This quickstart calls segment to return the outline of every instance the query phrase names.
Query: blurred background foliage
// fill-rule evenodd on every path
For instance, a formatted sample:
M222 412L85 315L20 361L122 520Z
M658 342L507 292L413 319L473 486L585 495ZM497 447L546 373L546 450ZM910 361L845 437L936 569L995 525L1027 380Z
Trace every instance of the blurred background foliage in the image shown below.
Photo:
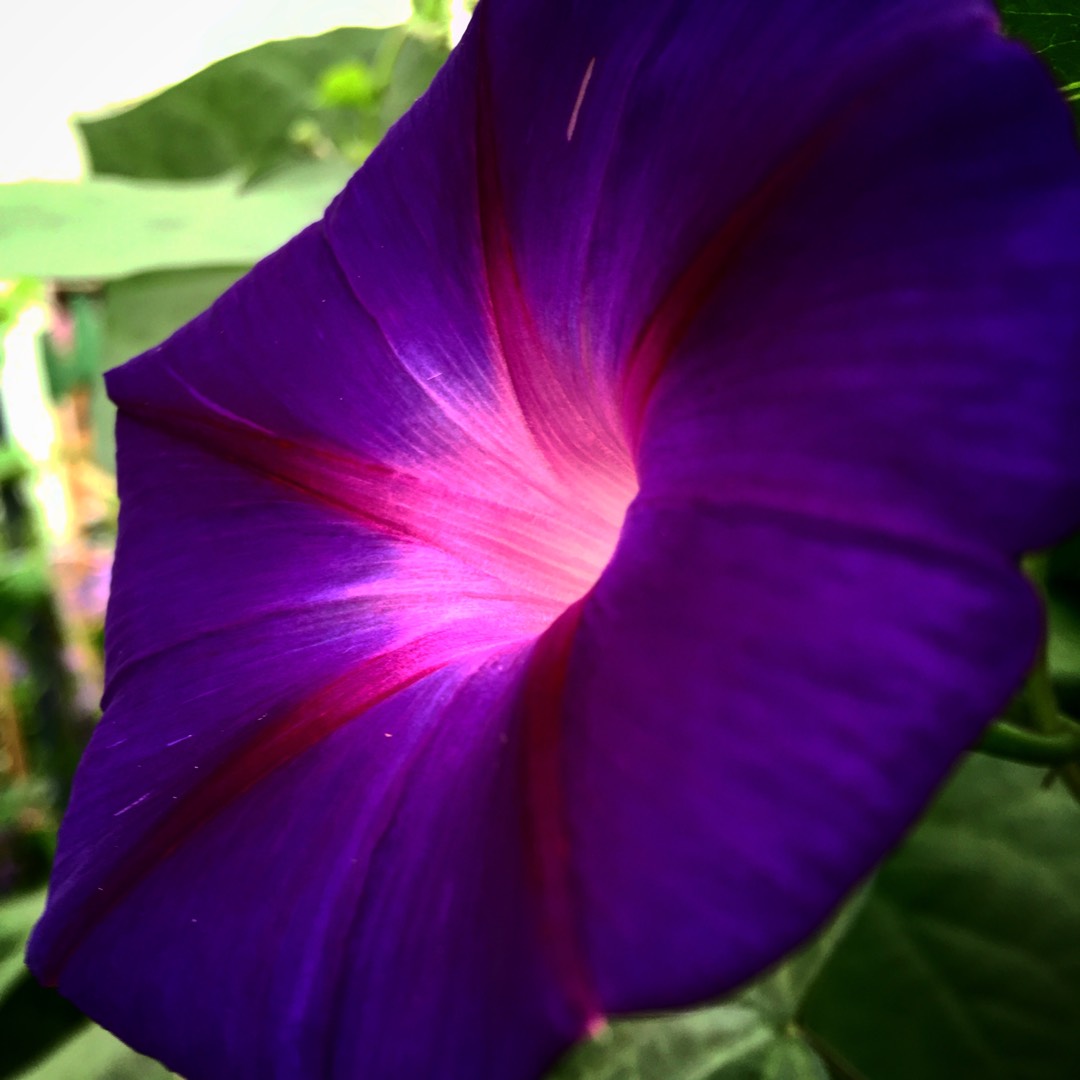
M159 341L202 310L256 261L318 216L349 175L426 86L449 52L451 0L415 0L412 19L390 28L342 27L320 36L268 42L218 62L132 107L77 122L89 168L79 182L29 181L0 187L0 1080L145 1080L169 1076L162 1067L137 1055L30 978L21 960L26 938L41 908L57 830L75 765L97 718L102 676L102 631L116 521L111 410L100 373ZM1053 771L975 755L961 767L920 826L816 943L734 998L680 1014L623 1020L566 1057L551 1080L966 1080L1068 1080L1080 1072L1080 764L1068 760ZM1080 714L1080 544L1078 538L1032 564L1051 616L1046 660L1009 712L1019 729L1071 738L1066 713ZM1003 11L1007 29L1040 51L1075 108L1080 107L1080 4L1011 0Z

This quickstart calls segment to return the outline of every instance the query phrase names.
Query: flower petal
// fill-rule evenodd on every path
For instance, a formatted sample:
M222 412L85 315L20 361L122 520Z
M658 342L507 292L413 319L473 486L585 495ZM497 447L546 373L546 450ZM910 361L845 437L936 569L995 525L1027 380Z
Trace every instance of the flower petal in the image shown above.
M1038 603L1016 569L1003 558L978 561L848 528L768 511L684 505L644 496L632 507L615 560L587 601L567 660L564 690L547 723L558 734L559 787L548 789L565 824L569 862L563 872L576 904L581 949L604 1009L616 1012L677 1006L718 994L766 967L813 931L900 837L960 755L1013 693L1036 653L1041 621Z
M155 424L194 418L205 441L214 424L238 424L315 448L333 448L356 459L406 462L441 451L464 435L432 393L424 380L406 367L374 318L351 291L328 241L324 227L318 223L296 237L233 287L209 310L163 344L108 375L109 392L122 409ZM478 400L483 401L483 375L476 378ZM392 277L393 262L383 259L383 274ZM454 330L445 318L438 324L449 334Z
M961 47L926 52L918 81L895 86L848 124L740 254L669 359L649 402L638 458L642 487L728 505L772 506L951 546L976 544L1014 555L1059 541L1075 525L1080 496L1080 383L1075 367L1080 350L1080 321L1074 299L1080 286L1080 153L1045 73L1026 52L995 39L976 37Z
M485 375L490 342L434 391L409 363L438 354L439 344L416 331L414 354L385 331L348 283L324 225L311 228L261 264L200 319L108 377L117 404L121 531L108 624L105 714L84 757L64 825L47 911L28 949L31 966L117 1033L191 1076L454 1075L470 1080L531 1077L584 1028L543 956L535 910L545 903L530 883L515 733L515 657L599 572L615 540L626 493L611 492L601 445L595 475L568 472L539 452L513 401ZM472 306L453 319L420 303L414 325L439 326L451 337L486 313L482 283L472 282ZM355 941L355 952L340 960L342 937ZM364 1001L363 1033L352 1019Z
M550 975L535 930L534 903L521 836L519 789L520 754L510 715L523 649L473 663L452 664L374 705L221 807L213 819L146 872L96 923L66 963L60 989L78 1001L92 1001L96 1019L187 1077L385 1077L534 1078L579 1031Z
M498 159L498 191L486 191L485 213L503 212L517 259L517 274L545 337L584 365L612 375L627 362L649 319L708 241L752 208L763 186L793 165L791 184L805 166L798 153L887 76L895 82L917 83L923 50L987 33L997 19L987 0L779 0L765 5L748 0L668 0L658 3L548 5L487 3L471 29L492 100L487 114ZM771 196L781 200L787 184Z
M915 530L948 543L978 537L1015 553L1054 542L1076 521L1070 508L1080 501L1080 380L1062 378L1080 349L1074 297L1080 276L1080 162L1071 121L1042 66L1025 50L1000 38L992 6L979 0L882 0L829 4L784 0L768 4L710 2L619 6L486 5L475 29L482 72L487 69L497 165L487 215L502 216L524 304L579 399L604 391L622 407L643 486L728 501L791 505L888 529Z

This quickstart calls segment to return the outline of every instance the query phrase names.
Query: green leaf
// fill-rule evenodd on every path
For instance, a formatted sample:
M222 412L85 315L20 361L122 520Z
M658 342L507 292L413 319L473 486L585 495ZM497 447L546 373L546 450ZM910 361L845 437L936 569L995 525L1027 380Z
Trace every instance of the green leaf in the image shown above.
M248 269L243 266L162 272L139 275L110 282L105 290L106 312L104 357L107 369L159 343L206 309Z
M1050 608L1051 633L1048 642L1048 665L1054 680L1072 684L1075 691L1075 685L1080 684L1080 611L1075 603L1070 604L1052 601ZM1074 692L1073 699L1077 698Z
M6 331L8 325L14 321L29 304L42 301L44 294L42 284L30 278L5 284L0 275L0 339ZM2 368L3 354L0 349L0 366ZM12 278L19 275L7 275Z
M206 178L233 171L249 177L298 158L303 152L288 135L297 122L319 114L318 86L325 71L350 61L372 66L386 37L402 33L398 28L380 29L348 27L315 37L269 42L220 61L146 101L111 116L78 122L94 173L120 176L165 179Z
M872 1080L952 1080L956 1078L1054 1080L1074 1075L1080 1051L1080 811L1060 788L1044 789L1040 771L976 756L965 765L918 829L878 875L864 907L809 994L802 1017L806 1028Z
M156 1061L138 1054L106 1031L96 1026L87 1025L69 1038L57 1049L34 1066L19 1075L18 1080L133 1080L167 1080L172 1074Z
M343 28L318 37L272 42L222 60L164 92L116 115L79 122L94 173L157 179L196 179L231 173L247 179L271 175L282 166L316 157L340 159L340 151L362 146L365 154L379 141L386 130L424 91L449 52L444 34L434 34L426 22L383 29Z
M1047 645L1047 661L1060 704L1066 712L1080 716L1080 535L1076 535L1049 554L1046 586L1048 595L1049 635Z
M404 38L396 55L385 95L381 104L379 117L383 132L399 119L427 88L448 55L448 46L440 39L430 39L411 34Z
M323 103L330 106L362 108L373 104L377 99L380 89L375 76L369 66L359 61L354 60L338 64L326 70L321 76L319 82L319 97Z
M1023 40L1051 66L1067 95L1074 100L1080 99L1080 6L1073 0L1007 0L1001 11L1007 33Z
M32 463L23 450L19 447L8 445L0 445L0 485L21 479L30 473L32 467Z
M32 892L20 894L0 900L0 1005L22 977L28 975L23 958L26 943L32 929L43 909L45 900L45 889Z
M53 584L47 563L38 552L0 551L0 638L18 641L25 630L25 622L29 613L52 595Z
M550 1075L548 1080L712 1080L723 1076L727 1080L752 1080L760 1076L767 1052L777 1038L773 1030L753 1008L737 1004L728 1004L674 1015L615 1022L607 1031L577 1048Z
M798 1035L793 1034L778 1041L770 1050L766 1058L761 1080L829 1080L829 1071L819 1055Z
M822 935L770 974L723 1002L685 1012L618 1019L599 1035L571 1050L547 1080L762 1080L815 1080L823 1074L817 1055L803 1042L795 1019L804 998L833 949L837 946L862 904L862 895L856 897Z
M768 976L751 985L741 993L740 1000L752 1006L779 1031L787 1030L796 1020L806 997L833 952L846 935L862 908L866 898L866 890L859 890L845 905L831 923L811 945L794 954Z
M25 276L52 279L109 279L152 270L193 267L251 265L317 218L348 178L349 170L340 164L299 167L245 192L234 178L186 183L153 182L100 178L81 183L37 182L0 185L0 278Z
M448 28L450 20L451 8L451 0L413 0L412 5L415 18L437 27Z

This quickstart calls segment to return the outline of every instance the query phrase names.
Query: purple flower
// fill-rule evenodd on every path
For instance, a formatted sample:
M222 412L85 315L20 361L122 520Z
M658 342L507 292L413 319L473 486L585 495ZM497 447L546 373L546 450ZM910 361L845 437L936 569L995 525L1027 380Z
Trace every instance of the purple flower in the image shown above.
M1003 39L984 0L591 0L486 0L449 65L318 222L266 260L197 321L108 377L119 413L120 538L109 614L106 710L75 784L46 913L29 949L32 968L122 1037L190 1078L534 1080L567 1045L613 1013L686 1004L734 987L804 940L896 841L961 754L1020 684L1040 641L1040 610L1016 567L1021 552L1057 541L1080 517L1080 157L1047 73L1024 49Z

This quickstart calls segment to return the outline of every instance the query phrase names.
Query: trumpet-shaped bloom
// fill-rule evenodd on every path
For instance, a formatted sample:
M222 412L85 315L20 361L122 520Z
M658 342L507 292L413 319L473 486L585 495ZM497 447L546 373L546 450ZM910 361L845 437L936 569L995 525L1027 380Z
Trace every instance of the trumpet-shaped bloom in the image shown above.
M108 619L106 708L76 781L46 912L30 946L31 967L119 1035L190 1078L534 1080L566 1046L614 1013L690 1003L738 985L806 938L903 833L955 761L1020 684L1039 644L1039 608L1017 569L1018 555L1061 538L1080 507L1080 159L1048 75L1024 49L1003 39L985 0L484 0L465 39L434 83L317 223L264 261L193 324L108 376L119 413L120 536Z

